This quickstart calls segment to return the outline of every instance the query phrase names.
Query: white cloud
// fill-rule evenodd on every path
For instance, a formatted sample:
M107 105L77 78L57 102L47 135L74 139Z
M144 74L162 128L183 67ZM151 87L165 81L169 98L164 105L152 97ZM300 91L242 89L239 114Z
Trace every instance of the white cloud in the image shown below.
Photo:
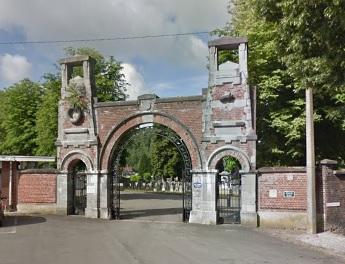
M100 1L88 0L68 0L50 1L32 0L28 1L16 0L0 0L0 29L11 30L15 28L20 28L26 36L27 40L73 39L130 36L188 32L210 30L224 26L228 18L227 8L228 0L173 0L104 0ZM188 36L179 38L172 37L152 39L140 39L128 41L123 41L88 43L79 43L75 45L94 45L106 54L113 55L125 61L129 61L134 58L141 57L148 61L163 60L169 63L191 67L204 67L206 63L207 47L198 36ZM51 46L39 46L40 49L48 53L52 50ZM62 46L57 46L58 51Z
M31 77L30 76L32 66L29 62L25 56L17 55L6 54L2 56L0 56L0 78L7 82L12 83L19 81L27 77Z
M197 95L201 94L202 88L206 88L207 83L208 79L208 75L197 75L186 78L181 78L177 80L168 82L161 82L155 83L152 87L152 88L158 95L163 94L171 96ZM181 92L176 95L176 91L180 91Z
M127 88L127 90L126 94L128 94L129 95L128 100L136 100L138 96L143 94L150 93L152 93L151 92L146 85L146 84L142 75L137 70L134 66L128 63L123 63L122 66L123 67L122 72L125 76L126 81L130 84Z

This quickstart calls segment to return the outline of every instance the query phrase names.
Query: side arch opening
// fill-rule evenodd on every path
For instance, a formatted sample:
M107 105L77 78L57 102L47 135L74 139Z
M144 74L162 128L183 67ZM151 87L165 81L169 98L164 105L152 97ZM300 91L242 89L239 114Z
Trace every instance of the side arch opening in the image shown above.
M68 180L67 188L68 188L67 198L68 202L68 209L67 211L69 215L85 215L85 210L87 206L87 193L86 189L87 185L87 178L86 174L87 168L86 164L80 159L75 159L69 163L68 168L67 180Z
M221 224L225 223L236 224L242 223L241 222L240 214L241 210L241 176L242 166L239 160L234 157L229 155L225 155L220 158L216 163L215 167L218 172L216 178L216 203L217 213L218 217L217 222Z

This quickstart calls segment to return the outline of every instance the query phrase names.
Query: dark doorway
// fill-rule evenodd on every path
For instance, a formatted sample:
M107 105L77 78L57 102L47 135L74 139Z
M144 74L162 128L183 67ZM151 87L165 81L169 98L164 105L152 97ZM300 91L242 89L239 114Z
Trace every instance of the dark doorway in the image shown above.
M87 192L86 194L87 179L85 171L86 171L86 167L85 165L82 161L78 161L73 169L72 176L71 174L72 180L72 190L73 198L72 196L73 203L72 214L77 215L85 215L85 210L87 203Z

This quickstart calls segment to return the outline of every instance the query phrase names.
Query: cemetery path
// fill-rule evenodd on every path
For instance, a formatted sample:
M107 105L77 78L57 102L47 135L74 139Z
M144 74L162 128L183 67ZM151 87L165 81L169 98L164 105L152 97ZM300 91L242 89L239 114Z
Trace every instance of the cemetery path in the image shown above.
M0 264L17 263L53 264L62 263L100 263L144 263L151 264L160 263L173 264L195 263L199 264L212 263L256 264L261 263L317 264L326 263L339 264L343 261L314 250L286 242L257 231L236 225L207 226L179 223L171 223L127 220L113 221L97 219L88 219L77 216L12 216L7 219L7 226L0 228Z

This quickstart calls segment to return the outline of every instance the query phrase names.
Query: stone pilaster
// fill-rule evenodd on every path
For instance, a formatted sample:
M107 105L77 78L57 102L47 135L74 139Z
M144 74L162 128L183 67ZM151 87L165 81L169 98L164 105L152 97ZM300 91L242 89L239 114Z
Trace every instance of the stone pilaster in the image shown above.
M216 199L216 178L217 170L208 171L198 170L192 170L192 199L193 203L189 221L190 223L207 224L215 225L217 222Z
M57 214L67 215L68 213L68 186L67 181L68 183L68 177L67 173L61 173L57 174L57 208L56 210Z
M99 213L98 210L99 206L98 205L98 192L99 194L98 185L98 173L87 173L87 203L85 211L85 216L87 217L94 218L98 218Z
M245 173L241 174L241 224L243 225L256 227L258 224L257 208L256 199L256 186L257 182L256 178L256 174L255 172L251 172L249 173Z
M110 204L111 206L109 187L110 189L111 184L110 180L110 176L107 171L103 171L99 176L99 210L100 218L106 219L110 219L111 215L110 214Z

